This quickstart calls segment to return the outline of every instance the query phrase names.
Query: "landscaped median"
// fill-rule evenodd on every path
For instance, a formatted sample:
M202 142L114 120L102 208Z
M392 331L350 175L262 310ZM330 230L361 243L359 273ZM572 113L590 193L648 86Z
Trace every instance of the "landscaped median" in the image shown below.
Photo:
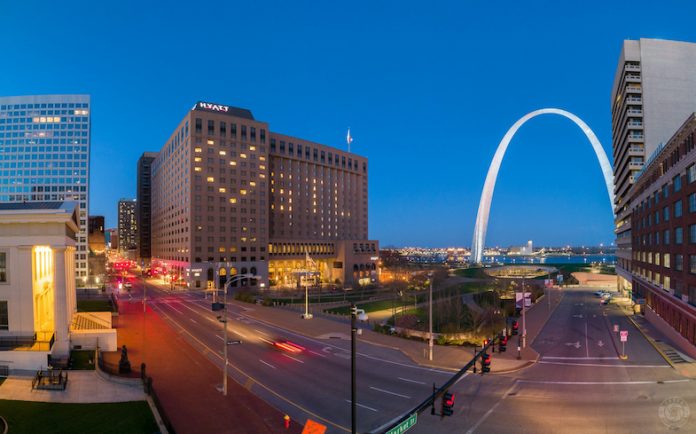
M139 401L115 403L94 403L90 404L56 403L4 400L0 400L0 414L6 421L9 427L8 432L13 434L54 433L73 433L92 432L121 434L122 433L151 433L158 432L159 428L146 401Z

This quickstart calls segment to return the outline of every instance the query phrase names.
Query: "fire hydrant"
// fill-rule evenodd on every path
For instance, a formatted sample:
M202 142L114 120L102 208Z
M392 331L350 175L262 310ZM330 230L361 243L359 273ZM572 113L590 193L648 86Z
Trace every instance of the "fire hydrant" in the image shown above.
M285 429L289 429L290 425L290 419L289 415L286 414L283 419L284 419L284 423Z

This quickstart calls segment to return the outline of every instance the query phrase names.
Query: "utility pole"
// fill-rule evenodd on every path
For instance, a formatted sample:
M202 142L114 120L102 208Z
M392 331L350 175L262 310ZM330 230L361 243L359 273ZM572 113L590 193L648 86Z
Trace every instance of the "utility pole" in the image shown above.
M523 275L522 282L522 348L526 348L526 304L525 281Z
M357 430L356 421L356 417L357 413L356 408L356 341L357 328L356 325L357 309L356 305L352 302L351 307L351 422L352 434L356 434Z
M433 361L433 324L432 303L433 281L432 272L430 276L429 301L429 361Z

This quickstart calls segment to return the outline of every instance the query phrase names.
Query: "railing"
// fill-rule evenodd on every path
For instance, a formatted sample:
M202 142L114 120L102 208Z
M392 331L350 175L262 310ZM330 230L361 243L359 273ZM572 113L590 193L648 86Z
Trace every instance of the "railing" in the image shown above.
M0 337L0 350L10 350L15 348L32 347L36 339L36 333L32 336L26 336L4 337Z

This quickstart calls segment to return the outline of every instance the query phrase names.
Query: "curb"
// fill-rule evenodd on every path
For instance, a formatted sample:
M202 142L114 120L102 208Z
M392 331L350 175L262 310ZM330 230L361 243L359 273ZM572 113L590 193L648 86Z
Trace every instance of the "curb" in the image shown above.
M160 434L169 434L165 424L150 395L146 395L146 401L151 410L151 411L160 431Z
M622 311L628 320L638 329L641 334L655 349L671 367L674 370L678 371L674 364L660 348L656 344L653 339L646 335L646 334L638 324L622 309Z

